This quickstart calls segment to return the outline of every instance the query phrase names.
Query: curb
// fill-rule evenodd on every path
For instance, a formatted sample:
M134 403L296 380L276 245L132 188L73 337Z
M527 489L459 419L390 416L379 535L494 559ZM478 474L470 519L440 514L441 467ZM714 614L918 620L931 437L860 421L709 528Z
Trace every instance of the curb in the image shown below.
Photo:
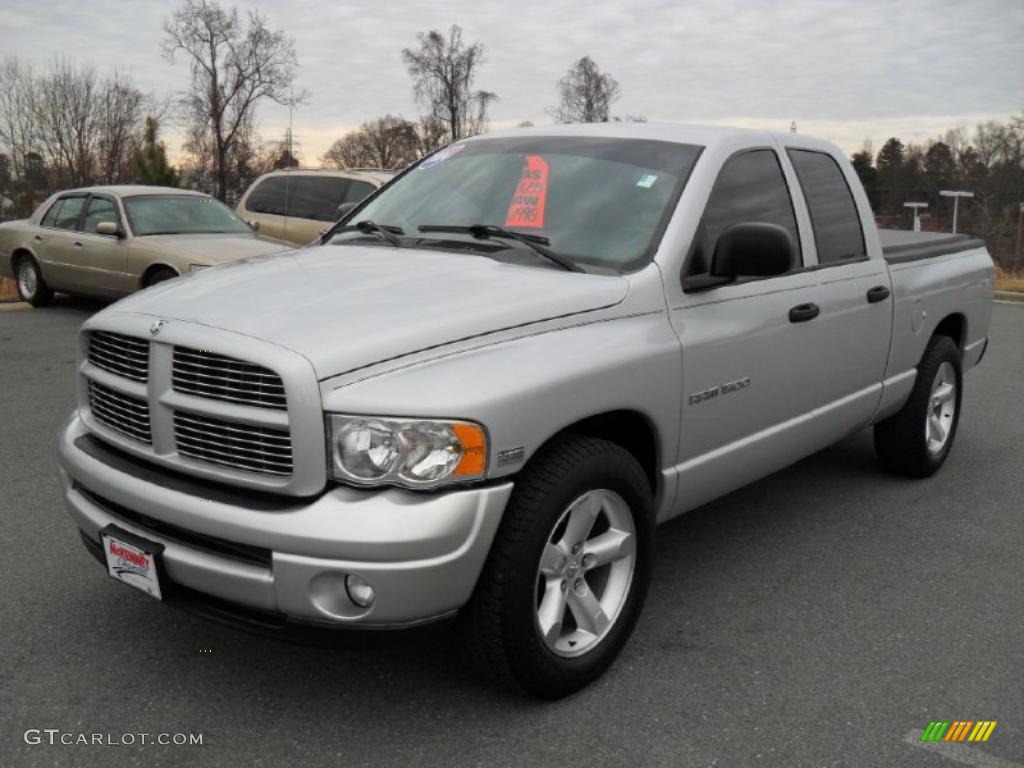
M1024 303L1024 292L995 290L994 293L995 300L1009 302L1020 303Z
M0 312L17 311L27 310L32 308L31 305L26 302L18 301L13 302L0 302Z

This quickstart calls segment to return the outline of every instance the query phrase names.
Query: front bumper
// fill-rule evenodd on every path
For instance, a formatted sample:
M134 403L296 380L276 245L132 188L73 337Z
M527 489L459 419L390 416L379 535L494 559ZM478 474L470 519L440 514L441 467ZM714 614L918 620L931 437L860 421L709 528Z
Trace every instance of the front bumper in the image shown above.
M66 507L88 543L98 546L100 530L110 524L163 545L164 576L183 594L205 596L219 603L303 623L359 627L400 627L431 621L455 612L470 598L513 486L511 482L429 494L396 489L369 491L337 486L314 498L296 498L231 488L171 472L130 456L94 438L75 414L61 431L58 449ZM347 597L345 575L358 574L373 586L377 597L369 609L360 608Z

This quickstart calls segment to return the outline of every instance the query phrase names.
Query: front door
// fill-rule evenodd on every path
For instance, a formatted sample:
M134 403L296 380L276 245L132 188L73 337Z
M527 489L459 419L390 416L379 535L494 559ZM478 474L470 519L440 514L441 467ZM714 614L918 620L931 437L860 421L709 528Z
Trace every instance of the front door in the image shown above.
M804 269L793 205L778 154L772 148L743 151L726 161L715 183L684 270L684 284L708 273L718 236L731 225L746 222L767 222L782 226L790 233L796 256L789 273L769 278L749 279L711 289L686 292L669 314L682 344L683 381L680 449L676 466L679 476L677 512L689 509L796 460L806 453L802 439L810 424L815 401L814 374L821 337L813 312L821 297L814 271Z
M111 222L123 226L116 202L110 197L93 195L88 199L81 227L77 237L73 240L72 257L77 275L78 288L88 294L100 296L118 296L127 292L126 279L127 249L126 241L115 235L102 235L96 232L96 225L102 222Z

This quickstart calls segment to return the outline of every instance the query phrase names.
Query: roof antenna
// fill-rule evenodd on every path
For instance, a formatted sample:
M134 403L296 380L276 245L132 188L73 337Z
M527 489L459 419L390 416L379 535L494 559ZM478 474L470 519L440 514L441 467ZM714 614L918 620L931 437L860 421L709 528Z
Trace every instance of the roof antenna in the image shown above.
M797 124L795 120L794 119L791 123L790 129L790 133L795 134L797 133Z

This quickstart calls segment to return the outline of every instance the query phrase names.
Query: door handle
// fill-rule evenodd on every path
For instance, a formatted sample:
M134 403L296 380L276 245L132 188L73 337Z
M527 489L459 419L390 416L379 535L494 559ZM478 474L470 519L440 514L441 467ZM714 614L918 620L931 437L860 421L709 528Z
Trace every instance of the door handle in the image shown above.
M789 312L789 320L794 323L801 322L805 322L813 319L820 314L820 309L818 305L813 303L805 303L793 307Z
M82 241L74 241L74 247L79 248L85 247Z
M875 286L867 291L867 301L870 303L875 303L883 301L890 296L890 290L885 286Z

